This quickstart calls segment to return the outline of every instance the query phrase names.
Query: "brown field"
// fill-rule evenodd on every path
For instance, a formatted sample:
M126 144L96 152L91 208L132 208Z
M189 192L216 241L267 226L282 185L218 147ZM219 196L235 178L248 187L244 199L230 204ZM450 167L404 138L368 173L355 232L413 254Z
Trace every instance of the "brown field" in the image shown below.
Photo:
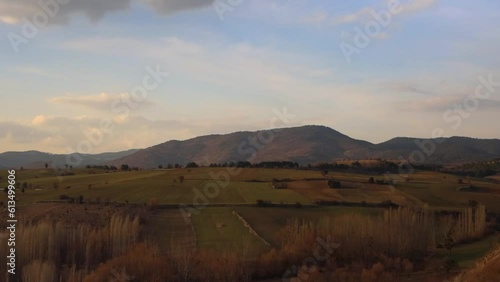
M142 234L146 240L156 245L165 253L171 252L175 248L191 252L195 252L197 248L197 240L193 225L190 219L187 223L178 209L168 209L166 210L159 210L153 211L148 220L147 224L142 231Z
M319 200L332 201L359 202L364 201L368 203L378 203L389 200L396 203L403 204L407 204L407 201L403 195L395 189L393 189L388 185L381 185L350 181L341 181L342 187L343 188L337 189L328 188L326 180L315 180L313 181L295 181L288 183L288 188L310 199L314 202Z
M488 179L492 179L498 181L500 181L500 175L498 174L496 175L487 177Z
M116 207L111 205L107 206L101 205L84 205L61 203L36 203L18 207L17 214L22 222L31 222L35 223L46 219L55 220L70 226L75 226L82 223L97 227L101 227L107 224L114 213L124 213L131 209L130 208ZM2 213L2 222L5 222L7 213Z

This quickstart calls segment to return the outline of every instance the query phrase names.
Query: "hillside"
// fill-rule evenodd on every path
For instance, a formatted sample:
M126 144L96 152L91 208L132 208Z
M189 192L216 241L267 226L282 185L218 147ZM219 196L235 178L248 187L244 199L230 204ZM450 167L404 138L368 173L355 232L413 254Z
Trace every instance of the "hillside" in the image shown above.
M25 152L7 152L0 154L0 168L18 168L22 166L25 168L38 168L43 167L47 162L50 166L54 165L58 167L64 167L67 162L68 155L62 154L53 154L36 151L27 151ZM81 166L84 166L88 164L102 164L137 152L137 149L118 152L97 154L92 155L86 154L80 154L82 159Z
M283 129L278 132L273 131L274 140L267 144L260 142L252 146L249 139L259 140L258 136L268 136L272 131L240 132L224 135L212 135L199 137L183 141L169 141L137 152L128 156L112 161L114 165L127 164L132 166L147 167L151 168L160 165L172 164L176 163L183 164L193 161L200 164L221 163L233 161L249 161L253 162L283 160L297 162L301 164L324 162L331 162L341 159L356 159L379 158L391 159L408 158L413 151L420 150L415 141L422 142L426 139L404 138L395 138L383 143L376 144L354 139L330 128L322 126L305 126ZM463 137L439 138L440 144L433 142L436 146L435 152L424 160L427 163L444 164L475 161L491 160L500 156L500 139L476 139Z
M281 129L279 132L270 130L253 132L240 132L224 135L212 135L199 137L183 141L170 141L142 150L123 158L111 162L117 165L126 163L133 166L146 167L155 167L160 164L175 163L183 164L193 161L200 164L220 163L232 161L249 161L253 162L277 160L283 160L301 163L328 162L338 159L355 157L362 151L370 150L374 145L368 142L353 139L330 128L319 126L306 126L302 127ZM266 143L259 140L272 138L272 142ZM255 145L251 140L257 140Z
M500 248L496 249L487 255L482 260L478 262L474 268L464 273L456 278L455 282L494 282L499 281L500 273Z
M447 138L434 139L436 147L435 152L429 156L426 156L426 162L429 163L443 164L482 161L490 160L500 155L500 140L496 139L479 139L464 137L453 137ZM400 156L408 157L413 150L420 150L416 143L424 143L430 139L414 138L403 138L399 137L376 145L377 150L373 156L389 159L396 159Z
M182 141L174 140L139 150L130 150L121 152L90 155L81 155L82 160L81 167L88 164L95 165L110 164L118 166L124 163L134 167L149 168L155 168L161 165L173 164L177 163L183 165L192 162L204 165L236 161L248 161L252 162L269 161L293 161L303 165L311 163L332 162L344 159L364 159L379 158L395 160L409 158L414 151L423 151L417 144L430 141L426 139L400 137L378 144L373 144L366 141L354 139L335 130L324 126L304 126L299 127L251 132L245 131L222 135L212 135L202 136ZM492 160L500 157L500 139L478 139L463 137L452 137L429 140L436 145L434 152L425 158L424 162L431 164L452 164ZM23 166L27 168L36 167L43 167L45 163L54 164L63 167L66 163L67 155L60 155L31 151L25 152L8 152L0 154L0 168L7 168Z

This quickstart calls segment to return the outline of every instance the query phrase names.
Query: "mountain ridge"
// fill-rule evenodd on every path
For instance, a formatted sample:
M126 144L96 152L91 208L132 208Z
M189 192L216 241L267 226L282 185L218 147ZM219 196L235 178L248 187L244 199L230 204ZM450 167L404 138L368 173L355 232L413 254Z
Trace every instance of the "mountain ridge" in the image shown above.
M332 128L319 125L306 125L306 126L282 128L253 131L241 131L225 134L214 134L199 136L183 140L171 140L142 149L134 149L118 152L89 155L80 155L82 159L81 166L106 164L118 166L125 163L131 166L146 168L153 168L163 165L178 163L183 164L190 162L196 162L203 165L233 161L248 161L252 162L269 161L291 161L303 164L325 162L333 162L340 159L366 159L373 158L396 159L411 157L413 152L420 151L425 157L424 163L443 164L476 161L482 161L500 158L500 139L484 139L460 136L445 137L433 139L427 138L396 137L377 144L362 140L352 138ZM15 167L40 167L47 163L53 163L57 166L64 166L68 155L47 153L32 150L24 152L6 152L0 154L0 168ZM417 143L428 144L431 140L436 150L431 154L427 155L425 150L418 146Z

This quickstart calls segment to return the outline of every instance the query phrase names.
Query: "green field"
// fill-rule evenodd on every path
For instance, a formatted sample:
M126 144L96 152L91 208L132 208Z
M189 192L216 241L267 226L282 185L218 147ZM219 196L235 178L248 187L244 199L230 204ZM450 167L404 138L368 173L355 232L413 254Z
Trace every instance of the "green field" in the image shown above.
M160 204L191 204L197 200L196 195L203 194L210 204L233 204L254 203L259 199L275 202L294 203L298 202L310 204L310 200L290 190L282 190L272 189L269 183L261 182L249 182L243 181L243 174L252 179L271 180L274 174L269 171L257 170L247 171L231 178L228 187L214 189L216 181L210 178L209 172L220 173L224 169L212 169L204 168L197 169L160 170L91 174L80 171L76 175L60 177L41 177L50 173L44 169L37 172L29 172L25 170L18 174L18 183L26 182L33 187L18 195L18 204L22 205L40 201L49 201L58 200L61 195L65 195L76 198L82 195L85 199L93 201L97 199L101 201L139 203L145 203L154 198ZM282 176L284 171L277 171L276 175ZM184 180L181 184L179 176L184 176ZM39 178L27 178L35 175Z
M411 176L411 181L407 182L400 182L395 185L396 188L404 193L416 198L434 208L455 208L464 206L470 200L475 200L485 204L489 210L496 213L500 213L500 185L492 183L485 179L471 178L470 181L472 185L479 187L478 192L471 192L457 191L458 186L464 186L457 183L460 178L467 183L467 178L451 175L432 172L418 172Z
M297 219L301 221L310 221L315 222L320 219L325 217L345 214L356 213L367 215L379 215L383 213L383 209L376 208L337 207L296 208L263 208L239 207L234 210L239 213L254 229L258 234L273 245L278 247L281 243L279 236L279 232L290 220Z
M346 184L345 189L331 189L326 186L326 181L319 171L253 168L236 171L224 168L198 168L194 169L173 169L109 172L93 169L74 169L72 176L56 177L51 169L32 169L18 170L16 174L18 183L28 183L24 192L18 190L17 197L19 207L30 207L40 201L58 201L62 195L78 198L81 194L86 202L100 202L174 204L224 204L224 207L204 207L185 221L180 212L174 209L156 210L143 231L147 239L157 243L166 252L174 242L186 249L234 250L246 246L255 255L268 249L267 245L249 231L232 211L238 212L265 241L276 247L280 245L279 231L292 219L315 221L321 218L348 213L358 213L368 215L380 215L384 209L341 206L321 207L313 205L316 200L377 203L386 200L420 207L426 205L432 208L444 209L464 207L470 199L486 204L489 211L500 212L500 186L485 179L470 179L472 184L480 188L477 192L457 192L459 177L431 172L419 172L411 176L410 181L397 181L394 186L367 184L368 178L384 179L382 175L369 175L338 172L329 172L327 177L339 180ZM466 266L490 249L488 241L480 241L475 243L459 246L451 254L461 265ZM271 185L272 179L291 179L287 189L273 189ZM241 206L241 204L255 204L259 200L270 201L278 206L272 207ZM7 171L1 171L0 176L6 182ZM6 195L1 192L0 201L6 202ZM215 185L218 181L228 184L222 187ZM302 203L302 208L294 207L296 203ZM220 175L229 175L228 179L220 178ZM437 257L448 255L439 252ZM280 203L293 205L285 207ZM213 175L218 175L214 181Z
M481 258L487 253L496 247L500 246L500 235L495 235L483 239L476 242L465 244L457 246L450 251L443 249L439 249L436 254L436 258L450 258L456 261L459 267L465 268L472 267L477 260Z
M200 213L191 217L196 233L198 243L198 247L211 249L222 250L248 248L248 251L255 255L269 248L264 242L253 236L237 217L237 216L232 213L234 211L230 208L223 208L210 208L202 209Z

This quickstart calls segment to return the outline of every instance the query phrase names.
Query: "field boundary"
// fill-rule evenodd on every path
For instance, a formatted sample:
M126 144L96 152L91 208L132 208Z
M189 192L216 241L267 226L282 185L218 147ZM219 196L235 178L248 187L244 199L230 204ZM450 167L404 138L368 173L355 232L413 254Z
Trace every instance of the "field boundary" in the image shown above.
M249 232L260 240L266 245L269 247L272 247L272 245L259 235L245 219L235 211L233 210L232 212L243 224L249 231Z

